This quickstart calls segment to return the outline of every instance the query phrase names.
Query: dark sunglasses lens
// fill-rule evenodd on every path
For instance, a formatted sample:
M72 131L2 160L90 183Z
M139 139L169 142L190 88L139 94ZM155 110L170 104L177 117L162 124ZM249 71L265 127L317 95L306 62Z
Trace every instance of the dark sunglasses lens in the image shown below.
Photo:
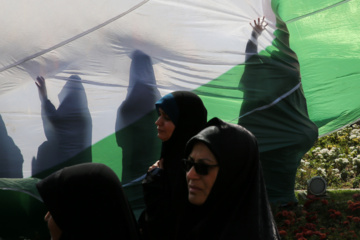
M192 161L185 159L183 160L184 164L184 168L186 172L187 170L187 172L191 169L194 164Z
M194 163L194 161L186 159L183 160L184 164L184 168L186 172L190 171L190 169L194 166L196 173L200 175L207 175L210 167L212 167L208 165L203 163Z
M195 171L200 175L207 175L208 173L208 168L209 168L206 164L198 163L193 164L195 165Z

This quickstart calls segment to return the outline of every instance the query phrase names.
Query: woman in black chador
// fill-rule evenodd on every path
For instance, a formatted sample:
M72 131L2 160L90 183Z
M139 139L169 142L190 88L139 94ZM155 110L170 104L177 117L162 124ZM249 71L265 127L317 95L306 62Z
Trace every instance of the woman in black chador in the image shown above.
M218 118L214 118L207 123L207 127L189 141L186 147L186 153L187 157L184 162L188 187L188 199L190 204L182 214L182 218L175 239L246 239L257 240L280 239L278 233L268 200L260 162L257 141L253 134L241 126L224 122Z
M62 169L37 183L37 188L48 210L45 219L47 221L50 233L53 240L77 240L81 239L96 240L102 239L111 240L118 239L135 240L139 238L136 226L136 222L123 191L120 181L117 176L110 168L103 164L97 163L83 163Z
M203 129L207 121L207 111L201 99L195 93L184 91L176 91L165 96L156 102L156 108L159 114L159 117L156 122L158 133L158 138L162 140L162 147L160 159L149 170L146 177L143 182L144 196L146 208L139 220L141 230L145 239L172 239L175 232L178 216L187 200L187 193L185 175L182 165L181 159L185 156L184 151L186 143L189 139Z

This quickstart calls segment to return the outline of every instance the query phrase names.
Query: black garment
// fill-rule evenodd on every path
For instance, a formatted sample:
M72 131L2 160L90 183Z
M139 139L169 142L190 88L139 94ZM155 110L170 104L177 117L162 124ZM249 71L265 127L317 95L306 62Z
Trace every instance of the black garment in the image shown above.
M123 191L121 184L116 174L110 168L103 164L97 163L84 163L65 168L56 172L39 182L37 185L38 190L45 204L56 223L62 231L61 240L77 239L107 239L111 240L116 239L138 239L136 224L135 220Z
M207 111L201 99L195 94L191 92L181 91L171 93L176 102L178 119L170 119L175 123L176 121L175 129L170 139L162 143L162 148L161 157L164 161L164 169L156 169L149 173L143 182L144 197L146 208L139 221L145 239L173 239L179 215L187 201L187 189L185 173L182 167L182 163L181 159L185 156L184 151L186 143L189 139L203 129L207 120ZM161 104L165 104L170 100L166 100Z
M190 154L195 143L200 141L206 144L215 156L219 165L219 169L217 177L210 194L204 204L199 207L191 205L184 211L181 223L178 228L178 239L244 239L255 240L280 239L270 207L267 196L260 163L257 141L253 134L244 128L238 125L226 123L217 118L213 118L207 125L207 127L188 142L186 149L186 155Z

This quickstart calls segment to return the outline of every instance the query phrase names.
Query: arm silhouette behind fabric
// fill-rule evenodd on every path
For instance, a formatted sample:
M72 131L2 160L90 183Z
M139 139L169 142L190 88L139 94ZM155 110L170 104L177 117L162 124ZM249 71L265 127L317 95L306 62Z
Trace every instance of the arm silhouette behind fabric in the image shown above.
M245 61L247 61L252 55L257 54L258 43L257 40L258 38L265 29L268 24L269 23L265 22L265 16L261 18L259 18L254 20L254 26L251 21L249 24L253 29L251 36L246 46L246 51L245 49L246 54Z

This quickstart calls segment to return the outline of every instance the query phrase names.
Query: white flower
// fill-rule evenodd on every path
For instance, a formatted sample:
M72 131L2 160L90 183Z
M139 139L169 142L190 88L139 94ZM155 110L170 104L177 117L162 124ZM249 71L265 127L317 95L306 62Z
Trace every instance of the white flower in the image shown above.
M354 129L349 133L352 135L359 135L360 133L360 129Z
M317 167L317 171L321 173L322 175L326 176L326 170L319 167L318 169Z
M320 151L321 148L320 147L317 147L311 152L315 153L319 151Z
M355 134L349 136L351 137L348 138L352 139L357 138L357 135L353 135Z
M322 149L320 151L321 154L328 154L329 150L326 148Z
M307 172L306 170L302 169L300 169L300 172L304 173Z
M339 169L335 168L331 170L333 171L331 172L335 173L339 173L340 172Z

